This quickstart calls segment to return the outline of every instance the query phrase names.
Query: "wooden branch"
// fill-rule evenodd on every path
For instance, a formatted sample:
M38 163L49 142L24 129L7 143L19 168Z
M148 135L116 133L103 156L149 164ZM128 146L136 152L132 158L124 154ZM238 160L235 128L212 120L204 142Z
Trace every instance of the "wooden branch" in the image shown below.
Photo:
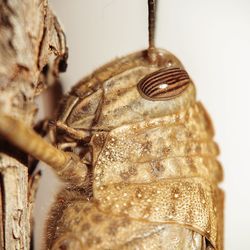
M0 0L0 110L6 113L24 121L29 126L33 126L37 109L35 102L36 96L49 86L54 83L59 73L66 70L67 50L64 34L56 18L49 7L47 0ZM30 235L30 211L32 208L33 200L26 197L34 197L34 190L29 190L28 177L28 169L20 161L26 165L28 164L27 157L5 141L0 136L0 151L7 154L0 154L0 249L29 249Z
M4 111L17 117L24 120L28 125L32 124L37 108L34 103L34 98L44 90L48 85L52 84L60 71L66 71L67 48L64 35L56 18L48 6L47 0L18 0L6 1L0 0L0 7L0 76L0 108Z
M0 223L0 245L1 249L29 249L30 238L29 235L30 230L29 213L27 196L28 190L28 172L26 167L7 155L0 154L0 174L1 184L0 188L1 194L0 210L1 208L0 216L1 214Z

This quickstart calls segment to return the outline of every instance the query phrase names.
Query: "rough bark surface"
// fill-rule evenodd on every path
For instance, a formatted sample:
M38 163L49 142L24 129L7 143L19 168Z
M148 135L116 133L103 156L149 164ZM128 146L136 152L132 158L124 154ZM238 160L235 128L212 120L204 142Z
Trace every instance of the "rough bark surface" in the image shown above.
M45 88L53 82L54 76L57 76L59 71L65 71L66 67L67 51L65 43L65 38L56 18L48 6L47 0L16 0L8 1L1 0L0 5L0 89L1 93L0 98L0 106L2 110L19 118L24 120L29 125L32 123L36 109L34 102L34 98Z
M67 49L64 34L55 16L49 7L47 0L0 0L0 111L16 117L22 120L29 126L33 126L37 108L35 104L35 99L42 91L55 82L59 72L66 71ZM8 154L1 154L0 165L0 249L29 249L30 235L30 212L32 201L27 198L34 191L29 190L27 166L22 165L19 161L26 164L28 163L27 158L23 153L17 153L17 149L8 144L4 139L0 137L0 151Z
M0 189L1 193L1 223L0 234L1 239L0 243L1 249L29 249L29 245L30 241L29 236L30 229L29 216L29 204L27 198L28 188L27 183L28 181L27 168L14 159L3 154L0 154L0 173L1 185Z

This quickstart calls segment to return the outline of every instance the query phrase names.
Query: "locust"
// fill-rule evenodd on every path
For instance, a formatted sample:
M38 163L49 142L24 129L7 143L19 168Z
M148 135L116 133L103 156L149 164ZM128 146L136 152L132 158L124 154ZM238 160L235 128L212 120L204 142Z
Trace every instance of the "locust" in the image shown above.
M214 249L223 250L223 192L218 185L223 179L222 167L217 159L220 150L214 140L214 130L209 115L201 103L196 100L196 91L193 81L178 58L169 52L155 47L156 0L148 0L149 18L148 17L149 45L148 49L131 54L108 63L80 81L60 102L57 118L50 129L53 139L52 144L48 142L18 120L6 114L0 113L0 132L11 142L37 159L47 163L66 184L65 188L58 196L50 212L46 232L46 243L43 249Z

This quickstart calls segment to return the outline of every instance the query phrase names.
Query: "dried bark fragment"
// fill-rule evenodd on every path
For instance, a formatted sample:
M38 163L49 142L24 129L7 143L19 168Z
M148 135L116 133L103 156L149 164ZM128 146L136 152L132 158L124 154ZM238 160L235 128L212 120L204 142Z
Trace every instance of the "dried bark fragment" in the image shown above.
M28 180L28 175L27 168L14 159L3 154L0 154L0 173L1 185L0 189L1 193L0 212L1 217L0 220L0 243L1 249L29 249L29 234L30 230L28 202L27 197L28 188L27 184Z
M37 108L34 101L36 96L49 86L54 83L59 73L66 70L67 50L64 34L55 16L49 7L47 0L0 0L0 111L16 117L22 120L29 126L33 126L34 121ZM34 190L28 190L28 172L27 168L19 162L27 164L27 157L21 152L0 138L0 151L7 154L1 154L0 175L0 249L29 249L30 233L30 211L32 208L32 198L28 201L29 193L31 198L34 194Z
M34 118L36 107L34 104L34 97L48 86L52 84L60 71L66 71L67 49L64 34L60 27L56 18L49 7L47 0L24 0L2 1L0 3L0 94L0 109L23 120L30 126Z

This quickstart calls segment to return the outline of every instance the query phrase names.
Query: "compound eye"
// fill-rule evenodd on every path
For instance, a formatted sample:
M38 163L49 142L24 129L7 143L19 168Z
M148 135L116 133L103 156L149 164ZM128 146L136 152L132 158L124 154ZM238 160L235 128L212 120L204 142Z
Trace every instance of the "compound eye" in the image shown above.
M185 70L178 68L164 68L146 76L138 83L137 87L139 92L143 98L150 100L156 101L163 100L167 100L177 96L181 94L188 86L190 82L190 78Z

